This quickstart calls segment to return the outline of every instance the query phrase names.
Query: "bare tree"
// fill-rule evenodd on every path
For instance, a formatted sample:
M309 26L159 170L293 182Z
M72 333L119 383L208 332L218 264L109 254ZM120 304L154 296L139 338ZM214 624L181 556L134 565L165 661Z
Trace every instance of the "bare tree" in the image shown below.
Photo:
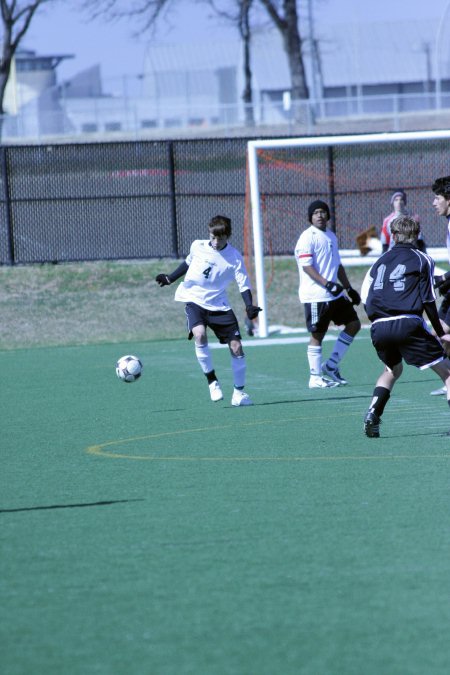
M297 0L260 0L260 4L265 8L271 21L281 33L291 76L291 96L294 101L309 98L309 94L303 60L302 45L298 24ZM148 31L155 31L157 25L177 4L177 0L83 0L82 4L90 13L93 18L102 15L111 21L123 18L139 19L140 25L138 33L141 34ZM247 121L252 122L253 118L252 98L251 31L250 14L255 5L254 0L228 0L223 5L220 0L196 0L200 3L204 2L210 4L218 14L234 23L238 28L243 43L244 53L244 87L243 98L248 115ZM227 9L221 9L225 5Z
M244 88L242 94L242 98L245 108L245 120L248 125L254 126L254 119L252 85L251 50L251 36L252 32L251 28L250 13L254 0L235 0L233 7L229 0L225 4L228 9L222 9L217 0L209 0L210 4L213 8L217 15L223 18L237 27L242 42L243 52L243 62Z
M6 87L11 71L12 64L14 56L18 48L29 28L33 18L38 10L41 6L53 0L33 0L29 2L19 2L16 0L0 0L1 20L3 31L1 50L0 71L0 116L4 116L4 100ZM0 131L1 129L1 118L0 120Z
M158 24L169 15L171 9L175 9L178 0L136 0L130 4L129 0L83 0L83 8L88 10L93 18L102 15L112 21L123 18L140 19L140 27L138 33L155 32ZM217 15L237 27L243 46L243 61L244 89L241 96L245 106L245 115L247 124L254 125L254 117L252 95L251 42L251 28L250 15L254 0L213 0L197 0L199 4L209 5Z
M92 18L96 18L103 15L107 20L114 21L125 18L129 18L139 20L139 29L135 34L142 34L148 32L154 31L158 21L168 14L176 5L177 0L81 0L80 6L89 13Z
M260 0L261 4L265 7L271 19L281 34L288 61L291 78L291 98L295 101L309 98L309 93L307 83L302 51L302 41L299 30L298 23L297 0L281 0L277 2L273 0Z
M242 0L238 26L242 40L244 55L243 65L244 75L244 90L242 96L245 107L245 117L247 124L254 125L254 120L252 92L252 76L250 50L251 33L250 24L250 12L253 0Z

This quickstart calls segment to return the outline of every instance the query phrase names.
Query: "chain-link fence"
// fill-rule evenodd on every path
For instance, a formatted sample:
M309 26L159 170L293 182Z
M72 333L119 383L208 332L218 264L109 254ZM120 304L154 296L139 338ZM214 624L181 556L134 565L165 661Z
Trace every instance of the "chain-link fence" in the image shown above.
M0 215L0 263L56 262L82 260L178 257L186 254L193 239L206 236L206 225L213 214L224 213L231 217L235 225L237 245L243 220L245 192L245 140L232 141L219 140L203 142L163 142L10 147L1 149L3 171Z
M228 215L233 221L233 245L243 250L246 189L246 139L221 139L1 147L0 238L0 264L55 262L109 259L136 259L185 256L193 239L207 237L206 224L214 214ZM432 210L430 185L436 176L450 174L448 163L449 140L428 141L404 145L383 143L382 147L350 146L337 150L332 146L315 151L308 162L298 158L275 160L277 181L262 198L266 200L267 226L271 232L270 254L291 254L301 227L306 226L306 208L309 200L327 195L334 209L338 237L342 248L355 248L355 237L361 229L374 225L381 229L382 219L389 211L390 192L399 187L406 189L411 212L419 212L428 246L442 246L445 239L442 224ZM261 188L264 193L264 174Z

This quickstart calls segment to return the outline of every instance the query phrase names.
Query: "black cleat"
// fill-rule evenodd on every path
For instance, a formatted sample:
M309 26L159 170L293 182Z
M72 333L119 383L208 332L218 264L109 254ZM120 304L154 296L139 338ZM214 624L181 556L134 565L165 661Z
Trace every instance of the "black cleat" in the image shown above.
M364 420L364 431L366 436L370 438L380 438L379 428L381 423L381 419L377 416L375 412L369 410L366 414Z

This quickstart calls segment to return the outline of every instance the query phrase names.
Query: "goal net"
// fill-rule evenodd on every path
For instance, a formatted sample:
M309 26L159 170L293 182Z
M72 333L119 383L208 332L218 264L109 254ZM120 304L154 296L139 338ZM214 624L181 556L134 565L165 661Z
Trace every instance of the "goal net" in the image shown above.
M392 210L390 200L393 192L401 188L407 193L407 207L411 215L418 215L426 245L432 256L433 247L442 247L445 240L441 222L432 209L431 185L438 176L450 174L449 154L450 148L450 130L434 131L389 133L358 135L252 140L247 143L248 174L247 199L248 208L244 250L254 276L258 303L263 309L259 316L258 336L263 338L268 336L270 318L267 314L265 259L280 255L293 255L295 244L302 230L308 227L307 210L310 201L321 199L329 204L332 216L330 226L336 233L345 266L345 254L361 255L361 265L366 262L356 244L361 234L367 232L380 234L383 220Z

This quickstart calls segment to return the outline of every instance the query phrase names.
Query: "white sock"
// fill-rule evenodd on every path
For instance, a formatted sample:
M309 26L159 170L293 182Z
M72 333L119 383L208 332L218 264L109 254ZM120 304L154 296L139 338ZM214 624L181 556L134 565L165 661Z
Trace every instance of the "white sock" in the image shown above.
M337 368L339 363L346 353L348 349L352 343L354 338L343 331L337 337L332 353L327 361L327 365L333 370Z
M199 345L195 344L195 350L196 356L202 370L204 374L211 372L213 369L212 358L209 346L208 344L203 345Z
M309 345L307 349L307 356L309 364L310 372L312 376L321 376L322 354L322 347Z
M234 386L242 388L245 384L246 370L246 362L245 355L235 357L231 357L231 362L234 380Z

